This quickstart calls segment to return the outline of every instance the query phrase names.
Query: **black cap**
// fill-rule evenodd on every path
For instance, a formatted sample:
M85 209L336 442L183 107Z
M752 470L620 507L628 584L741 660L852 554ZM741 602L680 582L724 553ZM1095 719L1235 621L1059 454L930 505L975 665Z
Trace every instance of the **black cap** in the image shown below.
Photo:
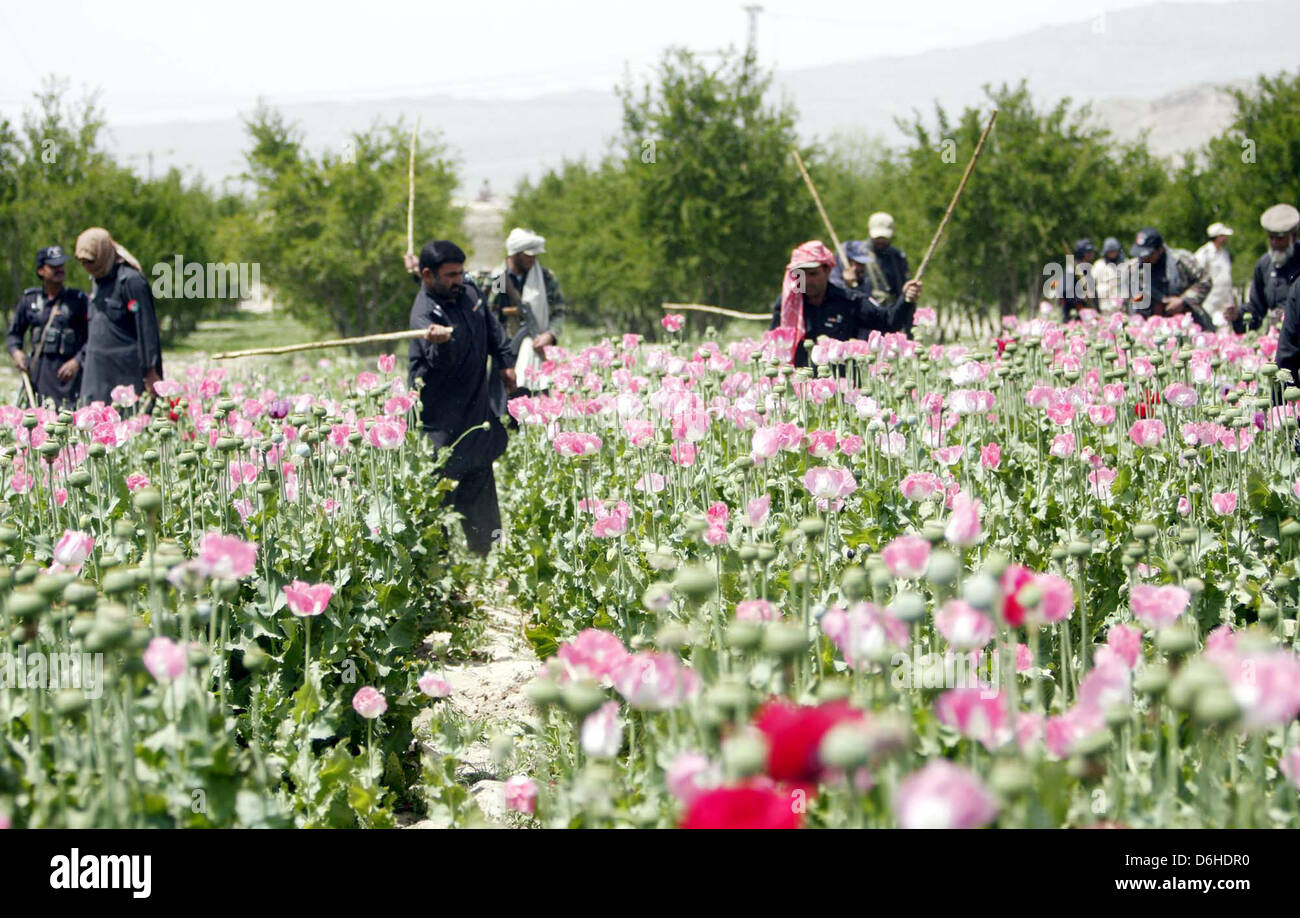
M1118 239L1114 237L1107 237L1104 241L1102 247L1103 254L1112 251L1118 251L1122 253L1122 246Z
M39 249L36 254L36 270L38 271L43 265L60 266L66 263L67 257L60 246L49 246Z
M1095 246L1090 238L1085 237L1080 239L1075 243L1074 250L1075 257L1079 258L1090 252L1096 253Z
M1134 245L1130 248L1130 255L1135 258L1143 258L1149 255L1164 244L1163 238L1158 230L1150 226L1139 231L1136 237Z

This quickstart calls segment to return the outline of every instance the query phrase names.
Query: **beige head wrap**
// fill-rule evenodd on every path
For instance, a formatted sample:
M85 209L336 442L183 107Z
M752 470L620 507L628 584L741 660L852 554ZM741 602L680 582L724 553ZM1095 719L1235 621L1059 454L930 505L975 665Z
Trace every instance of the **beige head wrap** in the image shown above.
M117 262L119 256L115 245L109 232L101 227L92 227L82 232L77 238L75 250L76 257L80 260L86 259L91 261L88 270L92 277L99 279L105 276Z

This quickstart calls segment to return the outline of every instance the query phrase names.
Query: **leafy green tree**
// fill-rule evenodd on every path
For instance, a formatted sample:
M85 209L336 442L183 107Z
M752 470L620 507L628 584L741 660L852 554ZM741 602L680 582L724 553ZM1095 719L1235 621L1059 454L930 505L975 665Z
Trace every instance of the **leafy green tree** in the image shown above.
M404 329L416 290L400 261L406 246L409 131L399 122L352 134L341 151L314 156L303 145L301 132L276 112L260 105L246 125L252 145L246 156L248 169L245 177L255 186L255 206L246 223L246 257L259 259L263 279L273 290L277 303L300 320L350 336ZM415 248L432 238L458 238L462 213L451 201L457 174L440 141L425 135L418 145L415 167Z

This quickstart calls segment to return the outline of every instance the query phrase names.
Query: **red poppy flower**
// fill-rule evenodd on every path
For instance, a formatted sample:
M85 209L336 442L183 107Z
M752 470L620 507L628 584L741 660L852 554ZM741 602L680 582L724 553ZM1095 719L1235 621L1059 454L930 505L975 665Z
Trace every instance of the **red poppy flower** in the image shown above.
M1023 625L1027 612L1016 599L1016 595L1021 588L1035 579L1034 573L1023 565L1013 564L1004 569L1000 584L1003 597L1001 611L1002 619L1010 627L1015 628Z
M791 796L778 790L751 785L710 790L695 797L680 822L681 829L796 829L800 827L801 815L793 804Z
M819 757L819 746L826 733L837 724L844 721L862 719L864 714L844 700L813 706L798 706L782 698L765 703L754 715L754 724L765 736L769 744L767 775L774 780L804 787L815 786L823 770Z
M1159 392L1148 389L1144 391L1141 400L1134 405L1134 410L1137 417L1144 419L1154 411L1154 406L1161 403L1161 397Z

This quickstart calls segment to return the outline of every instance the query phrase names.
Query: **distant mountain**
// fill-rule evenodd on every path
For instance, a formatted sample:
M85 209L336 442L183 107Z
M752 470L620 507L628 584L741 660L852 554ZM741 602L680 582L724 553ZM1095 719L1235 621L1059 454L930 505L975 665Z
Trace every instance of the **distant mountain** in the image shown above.
M1036 98L1048 103L1062 97L1093 103L1095 116L1122 140L1132 140L1145 128L1155 151L1166 156L1195 148L1222 130L1232 117L1231 98L1217 88L1300 66L1293 37L1300 34L1300 4L1292 0L1245 0L1221 5L1160 3L975 45L776 73L775 88L798 107L802 136L824 138L839 130L881 134L891 144L901 138L893 120L917 112L931 118L936 99L949 111L983 103L982 85L1027 81ZM486 179L496 194L509 192L522 176L535 176L566 158L599 157L620 126L621 108L612 91L547 94L528 100L472 100L433 96L359 102L284 105L283 114L303 127L310 147L339 149L350 132L384 120L421 115L425 127L437 127L460 158L464 193L474 194ZM161 171L173 164L214 184L239 176L247 140L239 118L158 124L112 124L110 134L117 153L138 166Z

